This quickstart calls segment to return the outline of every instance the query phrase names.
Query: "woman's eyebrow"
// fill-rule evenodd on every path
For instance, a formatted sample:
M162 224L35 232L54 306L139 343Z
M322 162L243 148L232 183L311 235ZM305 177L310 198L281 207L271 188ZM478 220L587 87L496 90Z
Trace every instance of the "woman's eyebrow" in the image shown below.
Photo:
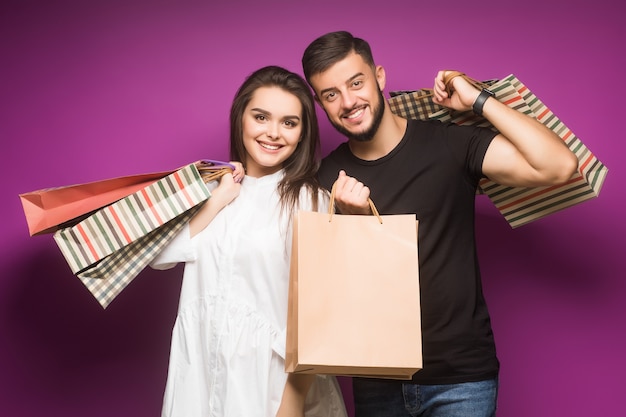
M265 114L266 115L270 116L273 114L272 113L268 111L261 108L252 108L251 111L253 111ZM295 119L299 120L301 119L299 115L287 115L282 118L284 119Z

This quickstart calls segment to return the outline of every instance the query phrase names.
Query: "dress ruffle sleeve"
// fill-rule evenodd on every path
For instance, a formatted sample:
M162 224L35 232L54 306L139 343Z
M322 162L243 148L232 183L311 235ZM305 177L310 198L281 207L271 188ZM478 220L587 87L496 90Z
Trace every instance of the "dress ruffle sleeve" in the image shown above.
M150 264L153 269L164 270L172 268L177 264L183 262L192 262L196 260L196 252L190 236L189 223L187 223L175 237L157 256Z

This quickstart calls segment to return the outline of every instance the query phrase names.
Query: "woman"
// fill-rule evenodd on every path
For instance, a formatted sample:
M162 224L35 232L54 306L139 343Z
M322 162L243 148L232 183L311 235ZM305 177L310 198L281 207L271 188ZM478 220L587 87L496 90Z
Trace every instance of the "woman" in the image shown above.
M176 239L154 260L153 267L163 269L185 261L185 269L178 314L173 332L168 378L162 416L301 416L305 407L307 416L346 416L344 404L335 378L288 374L284 370L284 357L291 241L291 217L295 210L328 210L328 197L315 178L319 162L319 134L313 99L308 87L301 77L282 68L270 66L258 70L248 77L238 91L231 108L231 159L243 162L243 168L226 175L218 183L211 183L212 196Z

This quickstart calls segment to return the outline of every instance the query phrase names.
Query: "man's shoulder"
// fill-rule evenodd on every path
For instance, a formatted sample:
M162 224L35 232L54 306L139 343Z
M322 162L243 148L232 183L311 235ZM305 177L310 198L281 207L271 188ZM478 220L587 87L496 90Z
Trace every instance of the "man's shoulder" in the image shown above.
M445 123L443 123L439 120L433 119L429 120L413 119L408 119L407 124L407 130L410 132L420 131L420 132L425 130L430 131L442 129L445 127Z

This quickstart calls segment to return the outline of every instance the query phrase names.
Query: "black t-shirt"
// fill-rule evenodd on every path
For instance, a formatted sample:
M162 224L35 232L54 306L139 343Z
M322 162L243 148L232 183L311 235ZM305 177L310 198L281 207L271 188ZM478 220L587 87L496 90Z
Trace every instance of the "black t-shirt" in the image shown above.
M432 121L409 120L404 137L395 149L380 159L372 161L360 160L350 152L347 142L342 144L322 161L318 177L325 188L330 189L341 169L370 188L371 198L380 214L400 214L415 213L419 222L418 236L424 368L414 375L413 381L422 384L443 384L476 381L496 377L499 368L488 311L483 295L475 242L474 222L476 187L482 175L482 163L487 149L496 133L486 128L466 127Z

